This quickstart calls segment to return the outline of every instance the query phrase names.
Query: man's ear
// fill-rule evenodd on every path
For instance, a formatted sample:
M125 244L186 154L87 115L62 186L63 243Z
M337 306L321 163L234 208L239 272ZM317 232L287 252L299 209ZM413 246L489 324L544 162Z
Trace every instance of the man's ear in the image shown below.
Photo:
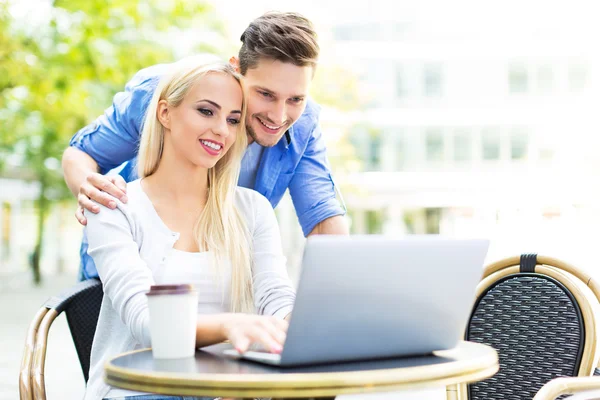
M241 73L240 70L240 66L238 57L232 56L229 60L230 65L237 71L235 72Z
M170 129L170 115L168 105L166 101L167 100L160 100L157 106L157 118L161 124L166 129Z

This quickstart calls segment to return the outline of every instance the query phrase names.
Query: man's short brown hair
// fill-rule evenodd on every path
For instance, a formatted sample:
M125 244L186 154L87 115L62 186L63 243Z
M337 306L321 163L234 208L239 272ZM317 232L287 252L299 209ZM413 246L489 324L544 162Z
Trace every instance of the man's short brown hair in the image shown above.
M239 52L240 71L244 76L249 69L255 68L261 59L267 59L290 63L299 66L316 66L319 53L319 46L317 42L317 35L310 20L297 13L268 12L250 23L250 24L241 36L242 46Z

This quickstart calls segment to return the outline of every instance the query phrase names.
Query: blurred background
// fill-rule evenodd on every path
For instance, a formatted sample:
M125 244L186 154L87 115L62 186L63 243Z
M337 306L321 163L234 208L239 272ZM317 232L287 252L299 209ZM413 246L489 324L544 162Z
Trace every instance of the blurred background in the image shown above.
M311 94L323 107L321 123L334 176L343 196L352 234L441 234L452 237L484 237L492 240L487 262L529 251L560 257L597 275L597 231L600 221L600 159L597 155L600 142L600 58L597 51L600 28L594 1L555 2L528 0L499 2L408 0L362 2L263 0L236 2L165 0L128 1L86 0L0 0L0 317L7 328L0 343L0 398L17 398L17 373L27 325L45 298L76 282L81 228L73 216L76 205L62 178L60 158L72 135L103 112L115 94L141 68L199 53L215 53L225 60L238 52L240 35L250 21L268 10L299 11L316 23L322 51ZM50 397L77 398L84 392L79 365L63 361L75 356L63 319L50 337L47 379ZM290 198L284 198L277 211L291 276L297 280L304 242ZM53 372L52 364L72 372L65 376Z

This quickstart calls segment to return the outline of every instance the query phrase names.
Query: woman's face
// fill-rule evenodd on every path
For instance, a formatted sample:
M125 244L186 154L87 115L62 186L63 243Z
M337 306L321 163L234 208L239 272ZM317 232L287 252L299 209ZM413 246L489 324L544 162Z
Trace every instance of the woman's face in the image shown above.
M168 140L178 156L185 159L197 167L212 168L227 152L235 141L241 118L243 95L240 84L231 76L225 73L211 72L201 78L186 95L180 105L176 107L165 106L159 107L159 119L166 129L165 136L165 146Z

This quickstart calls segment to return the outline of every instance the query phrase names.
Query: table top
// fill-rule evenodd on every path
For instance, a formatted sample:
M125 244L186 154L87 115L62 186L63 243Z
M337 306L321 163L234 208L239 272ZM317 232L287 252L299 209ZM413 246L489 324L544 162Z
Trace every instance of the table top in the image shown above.
M105 365L105 378L107 383L120 388L172 395L244 397L324 397L344 394L401 390L428 387L438 387L482 380L495 374L498 369L498 359L496 351L488 346L470 342L460 342L456 348L424 356L341 363L304 367L279 368L242 360L237 360L220 355L223 350L232 348L229 344L219 344L198 350L194 358L170 360L154 360L150 348L123 354L112 359Z

